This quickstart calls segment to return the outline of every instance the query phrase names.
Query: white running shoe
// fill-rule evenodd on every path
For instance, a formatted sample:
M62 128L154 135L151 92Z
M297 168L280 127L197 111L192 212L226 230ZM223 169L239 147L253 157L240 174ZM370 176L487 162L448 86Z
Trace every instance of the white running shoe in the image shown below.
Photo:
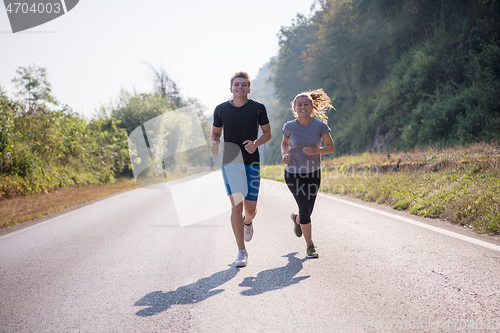
M234 263L235 265L235 267L244 267L247 265L248 255L246 250L240 250L238 253L238 255Z
M252 222L248 225L244 223L244 239L247 243L248 242L252 239L254 230L253 229L253 222Z

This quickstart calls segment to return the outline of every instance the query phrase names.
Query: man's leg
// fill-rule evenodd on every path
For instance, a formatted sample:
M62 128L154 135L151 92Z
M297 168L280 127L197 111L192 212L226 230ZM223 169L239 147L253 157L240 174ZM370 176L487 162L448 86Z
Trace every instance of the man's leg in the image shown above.
M247 196L245 197L244 204L245 217L244 222L246 225L250 225L255 217L257 212L257 201L259 192L260 184L260 165L245 165L246 177L248 192Z
M244 203L245 216L244 223L248 225L252 222L256 215L257 211L257 201L246 200L245 198Z
M239 250L245 250L244 237L244 223L242 214L243 210L242 193L235 193L230 195L229 196L232 205L231 216L231 223L233 231L237 244Z

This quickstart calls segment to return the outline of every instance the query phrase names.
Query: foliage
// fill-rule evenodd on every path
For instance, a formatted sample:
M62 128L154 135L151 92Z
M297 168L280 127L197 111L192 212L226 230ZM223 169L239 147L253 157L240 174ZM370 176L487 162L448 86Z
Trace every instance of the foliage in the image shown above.
M103 114L108 114L120 121L120 126L125 129L128 135L136 128L147 121L152 119L164 113L177 108L175 104L166 97L158 93L154 94L148 94L133 92L129 92L122 90L115 105L108 107L108 112Z
M6 162L9 160L13 150L13 122L16 108L14 104L2 93L0 96L0 172L3 172L6 168Z
M256 79L251 82L251 93L250 97L259 101L265 105L267 110L272 132L272 136L271 141L259 148L261 155L261 159L264 163L269 164L279 163L281 160L280 146L282 138L281 132L283 123L293 118L292 113L289 109L289 105L280 104L276 96L276 92L273 84L269 80L271 73L271 68L272 60L261 68Z
M29 99L26 105L20 101L12 102L2 93L0 99L0 199L46 191L73 185L113 183L116 177L128 168L128 156L126 131L118 127L118 122L115 118L98 117L88 121L66 107L61 110L52 110L45 104L40 101L33 103Z
M182 101L179 90L175 82L168 76L166 71L161 64L159 68L154 67L150 64L148 64L153 73L154 77L154 82L155 92L161 94L161 96L167 99L179 108Z
M458 149L436 150L430 147L428 151L415 150L409 153L397 153L390 155L379 153L366 153L359 155L337 157L323 162L322 175L322 192L354 197L367 201L388 205L397 210L403 210L418 216L443 219L475 230L480 233L500 234L500 147L483 144L474 144ZM272 165L262 167L262 177L283 182L284 165Z
M12 198L5 202L0 202L0 228L4 228L48 214L57 212L70 207L101 197L120 191L138 187L132 179L128 178L120 178L116 183L101 185L84 185L58 189L49 193L42 192L26 196L19 196Z
M211 129L208 125L208 118L205 113L205 107L196 99L179 100L179 109L170 96L159 93L151 94L133 93L122 91L115 106L109 106L107 110L103 109L101 114L108 114L116 118L129 136L137 128L145 130L148 140L148 147L153 147L152 154L158 158L166 151L175 152L168 160L164 160L159 167L169 173L170 180L172 171L200 164L202 160L206 159L208 151L205 146L185 152L180 146L193 139L191 135L193 130L201 125L204 138L202 145L210 135ZM133 156L138 152L133 142L130 147L134 161L134 167L139 165L148 166L146 172L140 175L146 177L157 175L162 170L152 169L151 161L138 159ZM183 115L174 113L166 114L177 109L183 110ZM149 123L149 133L143 125L152 119L156 119ZM128 175L132 175L131 168ZM189 108L181 109L187 105ZM166 117L159 116L166 115Z
M107 184L115 184L117 176L131 176L131 169L128 145L128 134L141 125L151 119L188 104L192 106L189 110L194 113L190 116L202 124L204 137L209 137L208 119L205 113L204 106L194 99L183 100L180 96L175 83L166 76L163 69L155 70L157 91L153 94L122 91L115 105L105 106L91 119L86 119L75 113L67 106L57 109L51 109L46 102L56 102L50 94L50 84L47 80L46 68L40 68L33 65L27 68L19 67L14 80L18 85L19 91L17 95L24 98L18 101L11 101L0 86L0 200L16 196L45 192L74 185ZM196 160L202 157L195 152L185 153L186 160ZM171 130L182 131L186 129L179 127Z
M287 105L296 93L305 90L322 88L329 94L336 109L328 118L337 151L341 154L399 149L407 150L414 147L438 144L444 145L465 144L475 141L491 142L500 140L500 107L499 103L500 61L500 2L493 0L434 1L430 0L325 0L319 2L321 6L309 19L299 15L291 27L283 27L280 33L279 55L271 63L272 77L279 105ZM281 117L278 128L285 122Z
M31 65L27 67L21 67L16 70L16 76L12 81L19 88L17 95L23 98L27 102L30 108L34 107L44 101L56 104L59 104L51 93L51 85L48 81L46 68Z

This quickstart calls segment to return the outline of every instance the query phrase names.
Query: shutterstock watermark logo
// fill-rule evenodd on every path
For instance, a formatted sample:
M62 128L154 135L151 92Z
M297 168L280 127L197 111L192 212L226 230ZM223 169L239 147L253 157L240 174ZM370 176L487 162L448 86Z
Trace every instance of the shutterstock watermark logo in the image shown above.
M79 0L4 0L5 7L7 12L12 30L14 33L29 29L38 26L55 19L65 14L74 8L78 4Z
M176 110L167 112L144 123L132 131L129 136L129 153L135 181L140 186L147 189L164 191L166 200L173 200L176 216L180 225L185 226L201 222L230 210L232 205L227 197L224 178L222 173L223 151L226 157L232 155L230 164L236 167L243 165L243 158L239 146L226 143L221 148L218 155L212 155L202 125L193 106L188 106ZM234 181L230 179L229 182L235 184L234 189L238 184L238 179ZM238 174L237 178L242 177L246 178L245 174Z

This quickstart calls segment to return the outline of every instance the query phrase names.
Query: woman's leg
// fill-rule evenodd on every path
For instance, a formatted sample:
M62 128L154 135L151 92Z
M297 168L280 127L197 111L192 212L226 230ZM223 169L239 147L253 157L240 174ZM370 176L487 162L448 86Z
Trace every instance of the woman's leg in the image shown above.
M285 171L285 180L296 202L299 209L298 217L297 215L296 219L296 223L300 224L304 237L308 246L312 243L311 237L311 228L310 223L311 207L310 200L308 192L308 184L307 177L303 175L297 174L292 174Z
M314 207L314 206L321 181L321 177L320 170L316 171L307 175L307 180L306 184L307 188L308 203L309 207L308 212L308 219L309 223L301 223L301 229L303 233L307 246L312 245L312 231L311 220L310 215L311 217ZM298 223L300 223L300 215L297 219L299 220Z

